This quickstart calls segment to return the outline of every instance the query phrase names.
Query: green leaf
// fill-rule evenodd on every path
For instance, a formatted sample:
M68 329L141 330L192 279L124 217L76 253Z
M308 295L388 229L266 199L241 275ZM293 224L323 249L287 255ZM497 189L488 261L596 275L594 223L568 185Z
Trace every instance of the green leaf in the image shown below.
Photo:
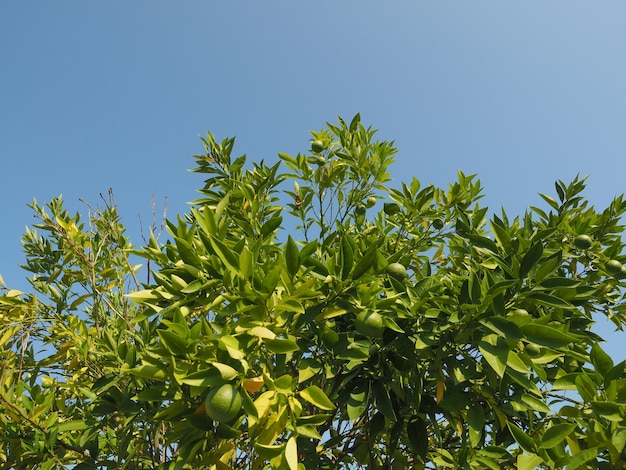
M500 317L492 317L485 320L481 320L480 323L499 335L500 336L506 339L515 340L521 339L523 336L522 332L518 326L514 323L510 321Z
M83 430L88 428L87 422L84 420L72 420L70 421L65 421L58 423L58 431L61 432Z
M323 410L334 410L335 406L323 391L322 389L315 385L312 385L299 392L300 396L306 401Z
M517 470L536 470L542 462L544 464L544 460L539 456L531 453L530 455L525 454L521 454L517 456Z
M285 354L291 352L299 351L300 349L296 342L292 340L280 338L272 339L267 338L262 340L269 350L275 353L281 354Z
M289 234L287 241L285 245L285 259L287 267L288 272L292 278L298 272L301 263L299 251L296 243Z
M232 251L221 241L214 236L209 236L209 241L213 250L227 268L234 273L239 273L239 263L238 256Z
M168 330L164 330L158 329L157 333L163 345L172 355L179 356L184 356L186 352L187 348L187 340L181 337L173 331Z
M507 420L507 425L516 442L520 445L521 448L526 451L531 453L535 451L536 445L533 439L525 432L514 424Z
M425 459L428 453L428 430L425 421L421 418L415 417L408 421L406 426L409 443L413 451L423 459Z
M288 440L285 447L285 458L288 464L289 470L297 470L298 464L298 453L297 444L295 436L291 436Z
M525 278L532 268L534 267L541 257L543 253L543 246L541 242L533 244L525 255L520 264L519 278L521 279Z
M608 373L614 366L613 360L611 358L599 345L600 344L595 343L592 347L590 356L592 363L599 374L604 378Z
M351 237L347 234L343 234L341 241L340 252L341 276L342 280L345 280L348 276L353 266L354 262L354 251L352 245L354 242L351 243L349 239Z
M283 218L279 215L278 215L271 218L262 226L261 230L261 234L265 239L269 235L273 234L279 227L281 225Z
M567 436L577 427L577 424L564 423L560 424L554 425L547 429L542 438L539 448L544 449L548 449L554 447L564 441Z
M483 407L478 405L473 405L475 406L471 406L467 413L467 420L470 427L470 442L473 447L476 447L480 443L485 424L485 417Z
M567 463L566 470L576 470L580 468L585 464L590 461L594 459L598 456L601 447L592 447L578 452L573 455L571 459Z
M179 380L180 383L196 387L209 387L218 385L223 383L224 381L219 371L214 368L210 368L206 369L200 370L187 375ZM236 370L235 375L236 377Z
M353 271L352 275L353 281L359 278L373 266L376 261L377 257L377 250L375 246L367 250L364 255L359 261L356 265Z
M493 334L485 336L479 344L479 349L484 358L494 371L502 378L506 369L508 354L508 345L504 339L496 335Z
M530 292L524 297L528 299L532 299L536 303L546 306L555 308L566 309L575 309L575 307L570 303L558 297L548 294L540 292Z
M521 396L521 401L523 402L535 411L543 413L550 413L551 411L550 407L546 405L544 401L534 396L525 394Z
M521 325L521 329L527 340L533 343L551 348L556 348L566 346L578 340L577 337L567 333L562 332L556 329L546 325L534 324Z
M621 404L613 402L605 401L591 401L591 405L594 412L598 415L610 421L617 422L621 422L626 416L626 404Z
M168 375L166 369L163 367L158 367L153 365L145 364L132 368L127 368L123 367L127 364L124 364L120 370L123 373L128 373L135 376L159 381L163 381L167 379Z
M161 298L154 291L153 289L145 289L147 290L142 290L130 293L125 295L125 297L135 302L140 304L151 301L159 300Z

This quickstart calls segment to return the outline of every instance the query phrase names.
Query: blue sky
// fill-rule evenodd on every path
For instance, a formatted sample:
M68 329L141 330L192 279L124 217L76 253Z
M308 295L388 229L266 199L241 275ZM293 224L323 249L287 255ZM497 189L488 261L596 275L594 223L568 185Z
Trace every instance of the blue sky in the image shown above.
M484 202L492 209L521 214L526 206L542 204L537 192L553 194L555 179L569 181L578 174L589 175L587 197L600 209L626 190L626 62L624 58L626 1L489 2L353 1L332 2L260 1L225 2L188 0L182 3L153 0L90 2L70 0L61 3L41 1L0 3L0 197L2 201L0 240L0 272L9 285L24 289L20 235L34 220L26 205L34 198L43 203L62 193L71 210L84 210L80 197L94 204L112 187L132 240L141 244L138 213L148 222L152 193L159 207L167 196L169 216L185 211L202 179L186 171L202 147L198 135L210 130L219 138L237 135L236 152L273 161L278 151L295 154L306 149L310 131L341 115L347 119L360 111L363 122L379 129L379 138L395 140L400 152L392 173L396 184L415 175L423 182L445 185L454 180L458 169L478 174L485 188ZM608 350L619 359L626 358L619 335L611 335Z

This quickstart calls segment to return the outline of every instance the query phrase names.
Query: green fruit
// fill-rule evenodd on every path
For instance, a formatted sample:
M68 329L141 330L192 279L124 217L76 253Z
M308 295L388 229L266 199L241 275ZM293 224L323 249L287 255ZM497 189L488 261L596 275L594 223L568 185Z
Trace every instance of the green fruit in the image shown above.
M536 344L532 343L530 343L526 345L525 350L527 354L531 357L538 357L541 353L541 347Z
M577 248L582 249L586 249L591 247L592 245L592 241L591 237L585 234L581 234L576 237L574 241L574 244Z
M367 208L372 207L376 204L376 198L372 196L371 196L367 198L366 203Z
M240 412L242 407L242 399L239 391L233 384L224 384L211 390L205 400L205 406L207 415L215 421L228 423L234 420Z
M513 312L515 315L524 316L528 316L530 315L528 311L526 309L520 308L518 309L517 309Z
M357 331L367 337L382 338L385 329L384 325L383 318L379 313L370 311L363 311L356 315L355 327Z
M383 211L388 215L392 215L397 214L400 210L400 206L396 203L384 203Z
M608 272L612 274L620 274L622 271L622 265L619 261L615 260L611 260L609 261L608 261L605 267L607 271Z
M396 262L388 265L387 268L387 273L395 279L400 280L407 278L408 274L406 268L401 264Z
M443 220L442 220L438 218L432 221L432 227L438 230L442 228L443 228L444 224Z
M324 157L320 156L319 155L316 159L316 161L317 165L322 166L326 164L326 159Z
M365 206L361 205L358 205L355 209L356 216L357 215L363 215L366 213L366 209Z
M311 142L311 149L313 153L319 153L324 150L325 147L323 142L320 140L315 140Z

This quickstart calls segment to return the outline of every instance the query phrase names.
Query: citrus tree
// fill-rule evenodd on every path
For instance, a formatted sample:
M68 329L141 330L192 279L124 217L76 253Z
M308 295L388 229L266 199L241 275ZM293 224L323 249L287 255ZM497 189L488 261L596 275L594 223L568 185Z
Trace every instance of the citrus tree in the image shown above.
M309 151L295 156L279 153L280 161L272 164L231 157L235 139L217 140L208 133L194 169L206 179L188 213L167 222L168 238L161 243L154 234L142 248L131 247L111 198L102 209L90 208L86 223L66 211L60 198L44 206L31 204L40 221L22 237L32 293L6 289L1 297L0 458L3 468L129 468L285 469L566 468L571 469L626 468L626 378L624 361L616 365L591 328L597 315L607 316L620 331L626 321L622 296L626 275L621 219L626 203L619 195L603 212L590 207L582 194L585 181L557 182L555 197L541 193L542 207L532 207L521 217L491 215L480 204L480 181L459 171L458 180L443 190L415 179L391 187L389 172L396 150L392 142L375 141L375 131L362 125L358 115L349 124L341 120L312 135ZM149 270L142 281L136 278L135 254L146 259Z

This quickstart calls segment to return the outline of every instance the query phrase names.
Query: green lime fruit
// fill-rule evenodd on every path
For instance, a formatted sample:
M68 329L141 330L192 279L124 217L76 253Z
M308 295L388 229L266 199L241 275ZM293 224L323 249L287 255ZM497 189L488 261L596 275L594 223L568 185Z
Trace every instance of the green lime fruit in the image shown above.
M516 315L523 316L528 316L530 315L528 311L527 310L522 308L515 309L513 313Z
M442 228L443 228L444 224L443 220L438 218L432 221L432 227L438 230Z
M616 260L611 260L609 261L608 261L605 267L607 271L611 274L621 274L623 265L618 261Z
M242 407L242 399L239 391L233 384L224 384L211 390L205 400L205 406L207 415L215 421L228 423L234 420L240 412Z
M527 354L531 357L538 357L541 353L541 347L536 344L532 343L530 343L526 345L525 350Z
M400 210L400 206L396 203L384 203L383 211L388 215L392 215L397 214Z
M325 147L323 142L320 140L315 140L311 142L311 149L313 153L319 153L324 150Z
M361 205L358 205L355 209L356 216L357 215L363 215L366 213L366 209L365 206Z
M384 325L383 318L379 313L370 311L363 311L356 315L355 327L357 331L367 337L382 338L385 329Z
M372 196L371 196L367 198L366 203L367 208L372 207L376 204L376 198Z
M574 245L578 248L581 249L587 249L591 247L592 245L592 240L590 236L585 234L581 234L576 237L574 241Z
M407 278L408 274L406 268L400 263L395 262L391 263L387 266L387 273L395 279L400 280Z

